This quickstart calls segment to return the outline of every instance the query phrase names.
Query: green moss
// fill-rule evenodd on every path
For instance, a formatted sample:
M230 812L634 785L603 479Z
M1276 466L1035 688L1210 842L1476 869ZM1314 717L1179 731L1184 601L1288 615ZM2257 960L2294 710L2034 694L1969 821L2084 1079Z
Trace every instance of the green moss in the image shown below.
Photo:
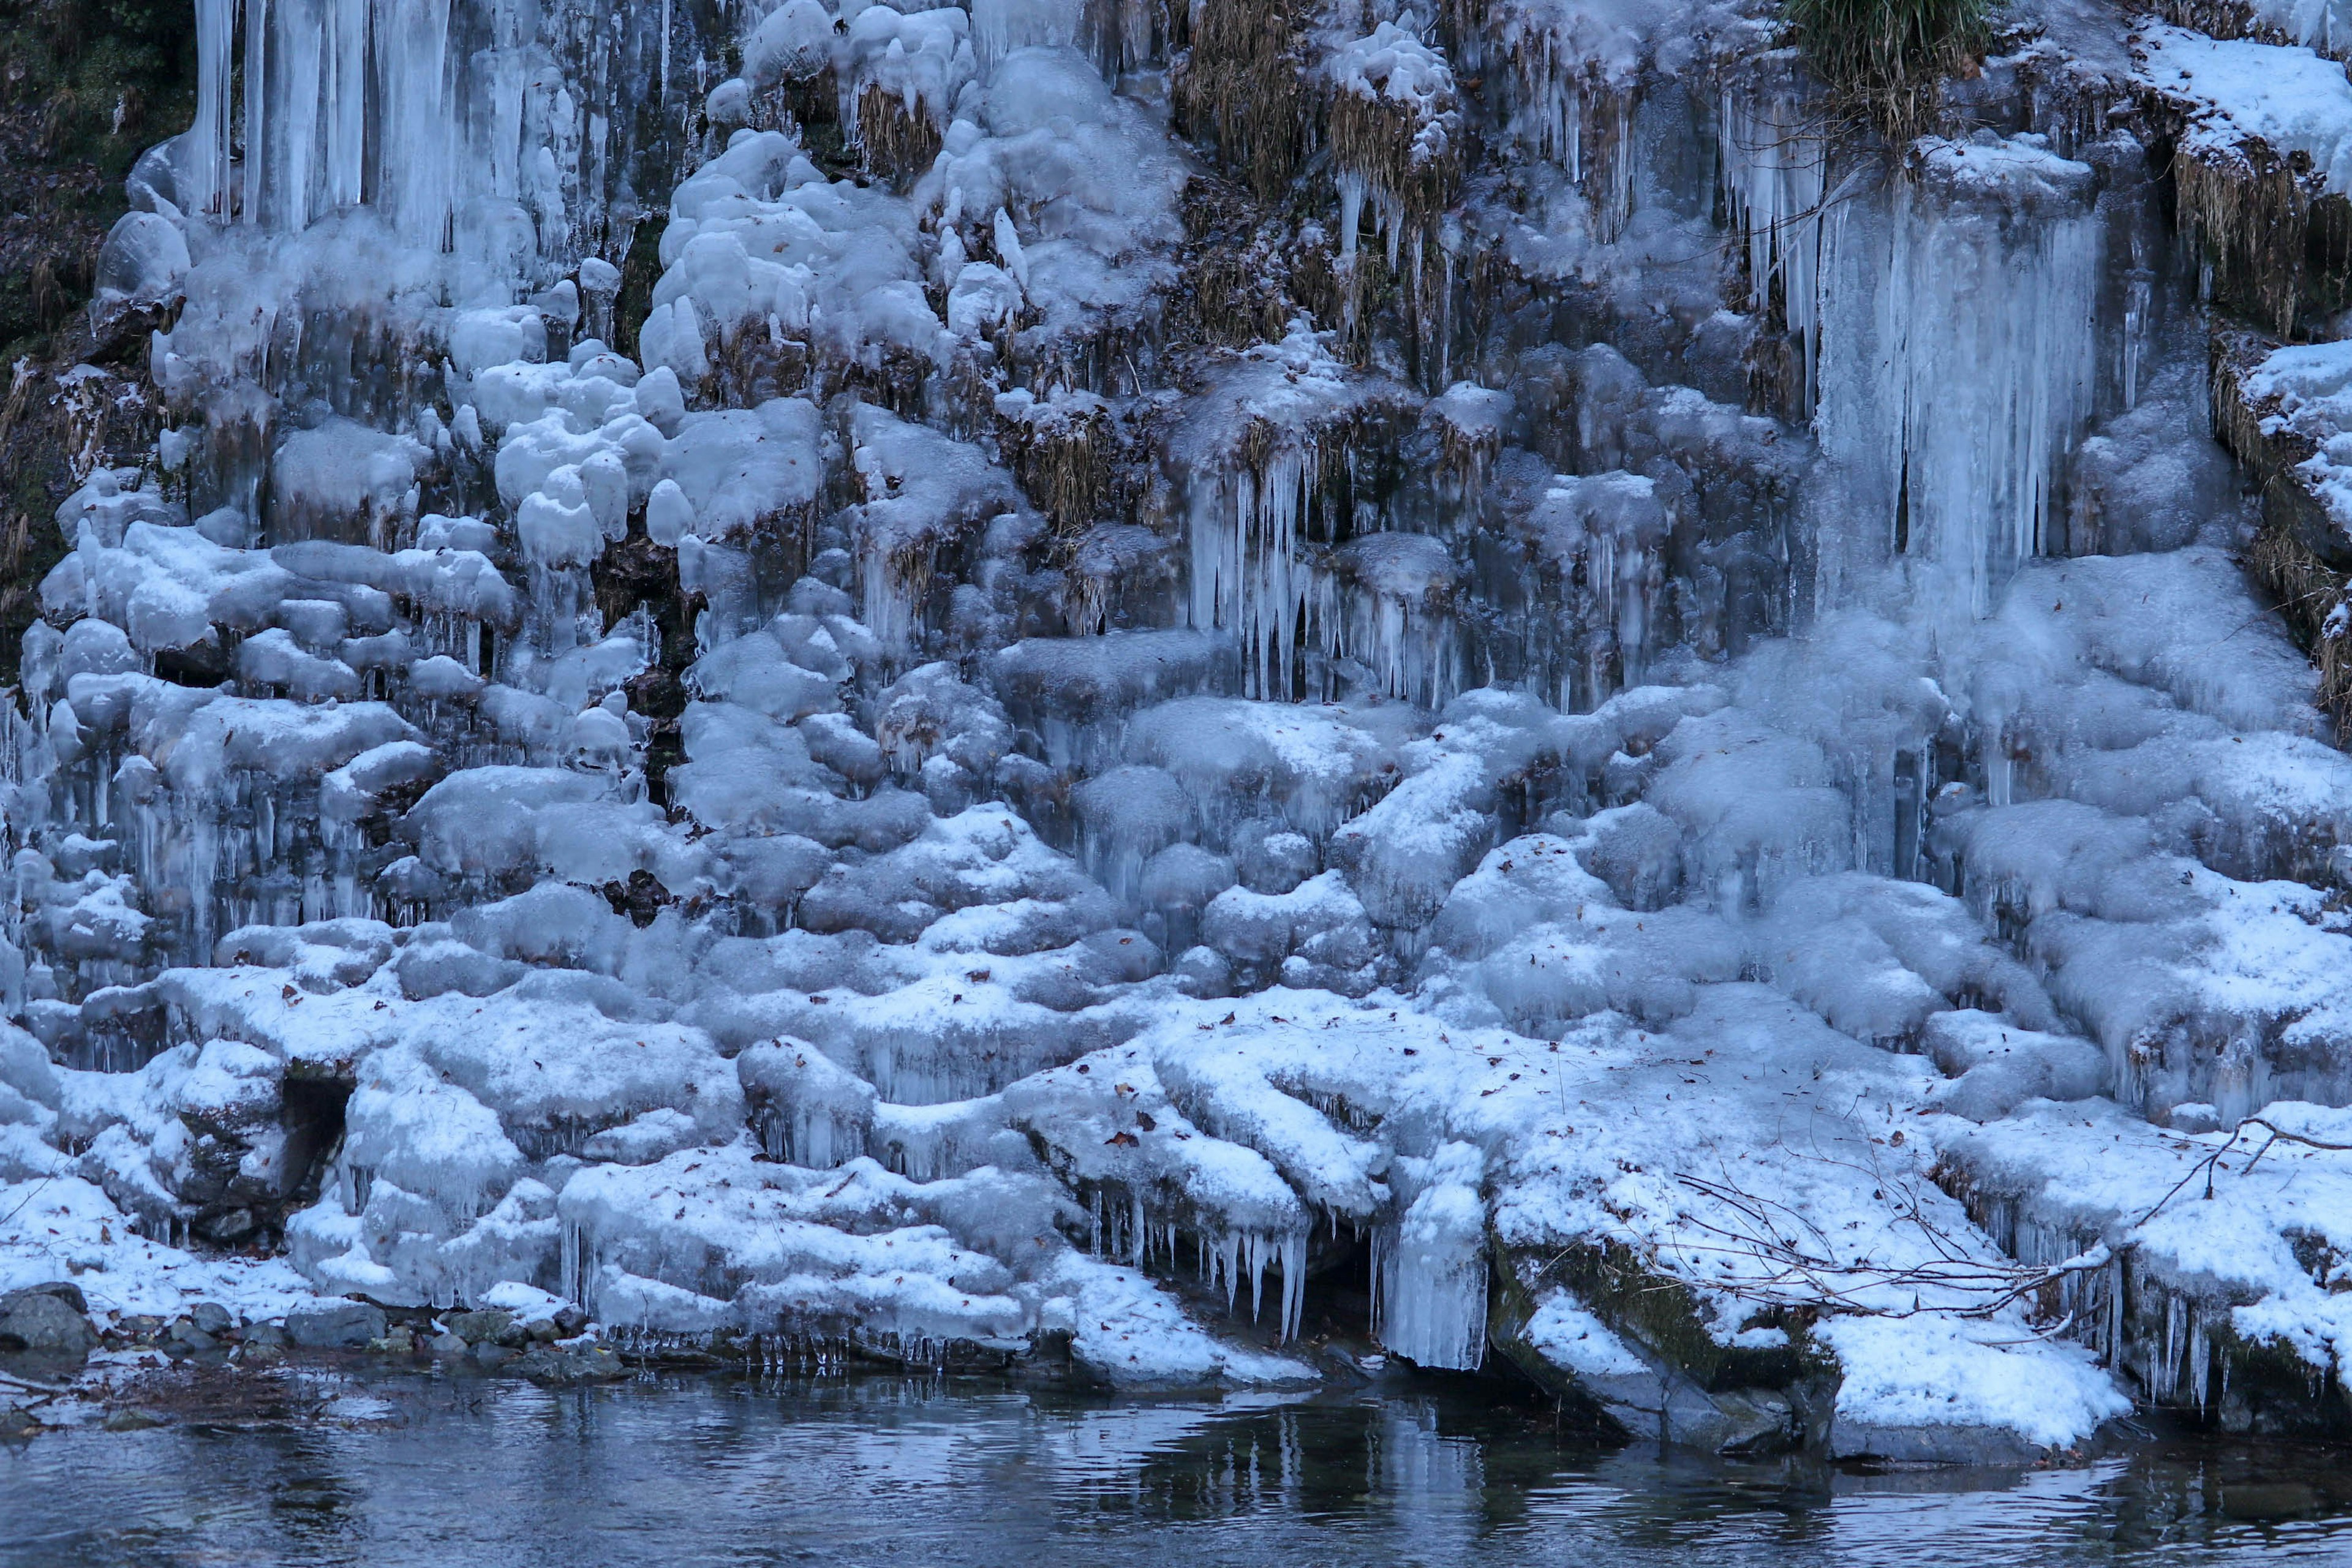
M663 271L659 255L660 241L667 226L667 218L656 216L639 222L620 266L622 276L614 315L614 347L624 353L635 353L638 349L638 335L652 306L651 295Z
M57 505L72 488L79 437L57 391L56 374L77 362L115 360L144 344L95 341L84 312L104 236L127 206L122 183L141 150L183 129L194 116L194 9L187 0L0 0L0 681L14 679L19 639L35 611L34 587L66 548L52 521ZM114 437L132 431L101 431L101 459L111 459Z
M43 353L47 340L88 298L98 245L125 206L122 180L142 148L183 128L194 114L194 7L179 0L0 0L0 358Z

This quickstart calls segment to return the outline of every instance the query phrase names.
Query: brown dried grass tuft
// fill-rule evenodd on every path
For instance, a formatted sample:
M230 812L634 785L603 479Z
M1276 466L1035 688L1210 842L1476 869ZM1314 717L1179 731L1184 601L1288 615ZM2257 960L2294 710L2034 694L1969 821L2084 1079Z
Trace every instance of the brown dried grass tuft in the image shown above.
M1906 142L1927 129L1935 117L1942 78L1969 70L1993 43L1990 0L1784 0L1782 11L1806 57L1837 98L1871 118L1894 142Z
M1189 45L1173 64L1171 85L1175 121L1183 134L1213 146L1225 168L1244 181L1259 201L1274 201L1286 187L1318 145L1316 105L1305 87L1308 61L1306 28L1314 8L1297 0L1202 0L1197 6L1173 8L1190 23Z

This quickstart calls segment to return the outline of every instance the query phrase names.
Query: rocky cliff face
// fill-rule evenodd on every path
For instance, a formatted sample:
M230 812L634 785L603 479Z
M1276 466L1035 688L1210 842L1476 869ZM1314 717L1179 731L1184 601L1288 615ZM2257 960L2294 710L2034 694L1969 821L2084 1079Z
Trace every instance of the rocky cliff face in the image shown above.
M1192 5L1053 0L699 7L201 0L192 128L137 160L80 328L120 350L56 378L55 406L89 411L5 731L12 861L0 1176L41 1226L0 1241L9 1271L73 1268L100 1310L155 1311L207 1290L274 1311L311 1290L432 1310L565 1301L640 1351L1066 1367L1121 1385L1339 1376L1374 1347L1435 1369L1507 1361L1629 1432L1718 1448L1983 1459L2065 1449L2142 1397L2243 1427L2333 1425L2352 1044L2352 768L2335 747L2346 531L2336 491L2335 213L2352 87L2286 20L2022 12L1898 145L1813 82L1769 13L1731 4Z
M0 410L0 458L9 476L0 503L0 668L13 673L22 630L37 616L37 584L70 542L51 527L56 508L97 463L138 462L153 445L153 425L91 398L63 376L79 363L134 364L143 343L138 335L101 334L87 313L103 240L128 204L121 184L142 147L184 122L193 100L193 19L178 5L25 4L0 15L0 356L8 365L8 387Z

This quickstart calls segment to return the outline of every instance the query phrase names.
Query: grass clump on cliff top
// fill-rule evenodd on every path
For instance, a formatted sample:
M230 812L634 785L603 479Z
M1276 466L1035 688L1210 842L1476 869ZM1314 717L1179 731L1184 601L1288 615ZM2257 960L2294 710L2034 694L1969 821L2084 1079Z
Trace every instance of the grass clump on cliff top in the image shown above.
M1934 108L1939 79L1969 69L1992 42L1992 0L1783 0L1783 13L1814 68L1833 91L1869 113L1894 139L1903 140L1922 131Z

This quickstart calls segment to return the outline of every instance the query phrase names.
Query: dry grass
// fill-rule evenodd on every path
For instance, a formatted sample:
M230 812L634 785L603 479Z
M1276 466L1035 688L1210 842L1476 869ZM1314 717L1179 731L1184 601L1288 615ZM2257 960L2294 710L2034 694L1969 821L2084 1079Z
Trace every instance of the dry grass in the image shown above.
M2293 333L2298 315L2316 304L2324 309L2340 300L2352 266L2352 207L2343 197L2317 195L2315 179L2253 143L2215 161L2177 146L2172 161L2180 226L2199 240L2211 262L2215 294L2238 304L2282 337Z
M1117 472L1121 453L1118 429L1106 405L1096 404L1024 421L1004 420L1000 434L1001 449L1024 490L1045 513L1057 535L1071 536L1114 513Z
M2294 470L2309 451L2307 444L2287 432L2273 437L2262 429L2264 410L2243 395L2243 375L2269 352L2270 342L2251 333L2228 331L2215 335L2212 371L2213 423L2216 437L2253 472L2263 484L2263 524L2244 562L2248 571L2275 601L2293 636L2311 657L2319 675L2318 701L2335 721L2339 743L2352 744L2352 636L2326 637L2323 628L2332 612L2352 599L2352 574L2335 569L2304 542L2299 526L2329 526L2318 501Z
M1969 68L1992 42L1989 0L1785 0L1783 11L1812 66L1836 95L1869 115L1893 141L1906 141L1926 129L1934 115L1941 78Z
M931 166L941 147L941 133L919 104L911 110L899 96L878 84L868 84L856 100L851 139L868 171L902 187Z
M1184 135L1213 144L1224 166L1248 184L1259 201L1274 201L1284 190L1315 149L1317 128L1312 101L1306 89L1306 22L1313 8L1294 0L1203 0L1197 7L1175 7L1190 23L1189 45L1171 70L1171 95L1176 121Z

